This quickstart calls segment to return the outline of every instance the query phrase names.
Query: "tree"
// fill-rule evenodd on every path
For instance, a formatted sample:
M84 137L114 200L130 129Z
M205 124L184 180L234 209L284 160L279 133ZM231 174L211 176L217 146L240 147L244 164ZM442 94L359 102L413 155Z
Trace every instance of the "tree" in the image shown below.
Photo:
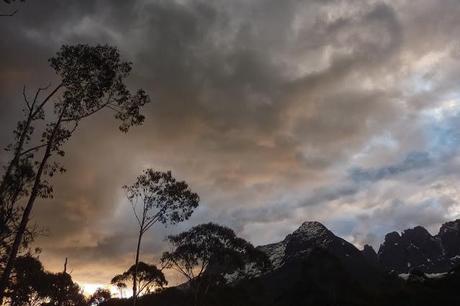
M110 299L111 298L111 294L110 290L106 289L98 288L90 297L88 300L88 304L89 306L94 305L98 305Z
M46 274L40 261L29 254L28 255L19 257L16 260L12 275L12 280L10 283L6 296L10 305L12 306L33 305L41 305L45 298L46 284Z
M172 175L170 171L166 172L160 172L147 169L141 175L137 177L136 182L130 186L124 186L127 196L132 206L133 211L139 225L139 229L134 268L132 276L133 280L133 304L135 306L138 294L137 281L138 265L139 261L141 242L143 235L155 224L159 222L165 225L170 224L176 224L189 218L199 203L199 196L191 191L188 185L185 181L177 181Z
M35 129L33 125L36 121L44 120L44 113L43 108L50 98L50 96L46 97L39 103L40 93L46 88L39 88L35 94L33 101L29 102L26 96L24 87L23 92L26 106L23 110L25 118L17 123L17 127L14 132L15 142L7 146L5 150L13 154L13 158L6 167L0 183L0 271L4 269L18 230L23 211L23 207L16 204L28 195L35 178L34 157L33 150L24 150L24 147L30 144ZM22 241L22 247L26 248L28 243L33 239L35 228L26 228Z
M14 10L13 12L4 14L5 13L1 14L0 13L0 17L9 17L14 16L17 12L19 10ZM9 4L13 4L11 3L16 2L16 0L3 0L4 3ZM19 1L23 2L26 0L21 0Z
M11 281L6 291L6 296L8 305L15 306L21 306L26 305L35 306L81 306L85 305L85 299L79 286L73 282L70 275L64 272L55 274L45 271L39 259L28 254L27 255L18 257L15 261L15 265L13 271Z
M4 206L8 198L8 190L12 187L17 187L14 178L23 160L33 167L32 180L27 180L28 184L23 194L27 197L7 260L0 282L0 304L3 299L3 295L16 257L21 243L25 235L31 211L37 198L48 198L53 196L53 189L47 178L53 177L57 173L65 170L56 161L52 161L51 157L64 156L63 146L71 137L83 119L91 116L105 109L109 109L115 112L115 118L121 121L120 130L126 133L131 126L143 124L144 117L140 112L141 108L150 101L144 90L138 90L135 94L131 94L124 82L131 70L131 63L122 61L116 48L108 46L91 46L80 44L73 46L64 45L56 55L48 61L60 79L60 83L44 98L40 100L40 95L46 88L37 90L33 100L29 101L25 93L26 111L26 119L19 122L18 128L15 132L16 140L12 146L13 156L5 171L0 186L0 206ZM38 120L45 120L45 128L39 137L33 137L36 135L33 123ZM54 115L47 114L53 118L46 120L45 106L53 99ZM30 148L24 147L33 141L37 141ZM36 157L41 150L41 157Z
M187 280L194 294L194 305L198 305L200 300L206 295L210 287L224 284L226 283L225 276L235 272L246 273L252 273L263 272L270 268L271 264L265 253L255 248L248 242L241 238L237 237L233 231L229 228L212 223L209 223L196 226L189 230L178 235L169 236L168 239L175 249L171 252L165 252L161 260L165 267L174 269L184 276Z
M120 298L123 298L123 293L127 286L121 279L118 279L114 278L111 283L116 286L119 291L120 295Z
M137 269L136 273L136 265L132 265L127 271L122 274L117 275L111 280L111 284L115 285L119 288L126 288L129 281L134 282L133 276L136 275L136 279L137 289L136 296L133 295L133 299L139 296L143 293L149 293L153 290L157 288L162 288L168 284L167 280L161 270L158 269L155 265L151 264L147 264L143 262L138 262Z
M46 280L45 284L47 285L45 295L47 298L48 302L41 305L45 306L82 306L86 305L86 301L81 289L77 284L73 282L71 277L69 273L63 272L58 273L46 273Z

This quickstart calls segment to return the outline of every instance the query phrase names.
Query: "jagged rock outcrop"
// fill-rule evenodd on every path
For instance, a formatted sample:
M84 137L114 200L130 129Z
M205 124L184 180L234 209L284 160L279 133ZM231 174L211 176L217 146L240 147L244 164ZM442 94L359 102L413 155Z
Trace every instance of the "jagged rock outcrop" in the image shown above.
M373 247L367 244L366 244L361 252L364 257L370 264L374 265L378 265L378 256L376 252Z
M456 258L460 259L460 218L459 220L448 222L442 225L440 229L439 234L437 235L440 240L445 254L445 258L452 259L454 262Z
M420 226L410 229L404 231L400 234L396 232L392 232L386 235L385 239L379 249L378 256L378 261L386 270L398 273L407 273L415 269L428 273L440 273L448 271L460 262L460 220L444 223L437 235L433 236L424 228Z

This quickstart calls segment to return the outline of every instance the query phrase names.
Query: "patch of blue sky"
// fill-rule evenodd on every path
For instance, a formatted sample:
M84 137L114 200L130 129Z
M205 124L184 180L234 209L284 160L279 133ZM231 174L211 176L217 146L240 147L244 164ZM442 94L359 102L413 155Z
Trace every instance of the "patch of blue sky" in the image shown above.
M439 158L444 158L454 154L458 154L460 147L460 109L456 108L451 109L449 114L445 113L441 120L435 116L432 120L426 120L423 128L426 140L426 150L430 152L435 156Z
M414 95L429 92L433 90L435 86L435 82L428 77L426 73L414 73L408 80L405 87L408 95Z
M358 153L352 156L352 162L358 161L358 163L360 159L366 158L370 154L376 149L381 150L390 150L394 151L398 149L400 143L394 137L390 131L385 131L373 137L372 137Z
M422 118L429 121L431 120L438 121L442 121L450 117L455 116L460 112L460 92L452 92L442 96L438 101L433 101L434 106L426 109L421 112Z

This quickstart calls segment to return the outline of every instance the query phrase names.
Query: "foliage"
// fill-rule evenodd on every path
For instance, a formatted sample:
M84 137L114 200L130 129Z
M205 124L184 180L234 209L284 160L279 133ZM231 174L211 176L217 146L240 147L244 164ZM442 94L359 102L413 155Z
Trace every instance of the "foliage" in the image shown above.
M106 289L98 288L91 296L88 300L88 305L98 305L110 299L111 298L111 294L110 290Z
M166 172L155 171L151 169L147 169L139 176L134 184L130 186L124 186L128 198L133 206L135 215L144 232L148 230L157 221L164 224L175 224L188 219L198 205L199 201L199 196L191 191L188 185L185 181L177 181L172 175L170 171ZM140 201L140 212L136 211L137 206Z
M237 237L233 231L229 228L212 223L209 223L196 226L189 230L178 235L168 237L169 242L173 245L174 249L172 252L165 252L162 257L162 261L167 268L171 268L177 271L187 278L191 287L195 293L195 305L202 294L205 295L211 286L226 285L225 276L238 271L244 274L248 268L254 271L264 272L271 268L271 264L265 253L255 248L248 242L241 238Z
M52 273L45 271L40 261L36 258L30 255L21 256L16 259L11 281L6 294L7 299L11 306L33 305L54 306L54 305L79 306L85 305L85 299L81 292L81 290L77 284L73 282L70 275L66 273Z
M58 100L55 105L58 112L63 112L63 121L78 121L89 116L106 107L114 110L116 119L121 120L120 130L126 133L131 126L140 125L145 119L139 110L150 101L144 90L139 89L133 96L126 87L124 81L128 76L132 68L132 63L122 61L117 49L106 45L90 46L81 44L73 46L64 45L56 55L49 60L51 66L61 78L61 84L65 89L62 102Z
M161 270L158 269L155 265L151 264L147 264L143 262L139 262L137 266L137 279L138 289L137 293L138 297L142 293L150 293L155 289L162 288L168 284L167 280ZM117 275L111 280L111 284L115 285L119 288L126 288L126 283L131 281L136 271L136 265L132 265L127 271L122 274Z
M138 222L139 228L138 240L133 275L133 285L134 305L135 305L138 293L137 282L138 265L139 261L141 242L143 236L155 223L159 222L165 225L178 223L188 219L199 204L199 196L191 191L188 185L185 181L177 181L172 175L170 171L166 172L153 171L152 169L147 169L138 177L133 185L128 186L124 186L128 198L130 202L135 216Z
M8 13L0 13L0 17L10 17L15 15L18 11L17 9L13 11ZM4 4L9 5L16 2L16 0L3 0L3 2ZM24 2L26 0L19 0L20 2Z
M15 267L13 272L12 281L9 288L7 296L12 306L16 306L30 304L36 304L45 298L45 293L47 290L46 285L44 281L45 277L45 273L41 262L37 259L31 256L21 256L16 259Z
M142 89L131 95L124 82L131 70L131 63L122 61L118 49L105 45L92 46L81 44L72 46L64 45L56 55L48 61L60 79L60 83L43 98L40 97L49 87L39 88L31 100L27 95L25 89L23 93L25 102L24 119L20 121L15 132L15 141L7 149L12 152L12 158L6 167L0 185L0 206L5 213L0 224L2 243L2 276L0 280L0 301L1 301L16 257L22 243L27 242L27 228L32 208L37 198L49 198L53 196L53 188L49 180L55 173L66 171L58 162L50 160L54 157L64 155L63 146L71 137L83 119L87 118L104 109L109 109L115 112L115 118L121 122L119 129L126 133L130 127L142 124L145 119L140 110L150 100ZM54 114L45 113L45 107L52 99L54 102ZM35 127L36 121L45 121L39 125L44 127L41 133L37 133ZM25 197L25 205L20 207L17 203L21 197ZM43 150L42 156L37 154Z

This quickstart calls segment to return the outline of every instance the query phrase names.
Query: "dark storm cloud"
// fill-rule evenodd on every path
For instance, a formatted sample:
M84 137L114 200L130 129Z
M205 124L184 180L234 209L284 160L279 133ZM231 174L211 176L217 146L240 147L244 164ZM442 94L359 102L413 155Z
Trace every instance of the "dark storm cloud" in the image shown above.
M127 135L119 135L109 113L86 121L69 144L64 162L69 171L55 181L56 199L40 202L34 212L34 220L48 228L50 235L38 241L44 249L43 259L53 267L60 267L63 257L72 256L80 280L104 281L90 261L112 263L119 270L128 265L136 226L120 186L130 183L143 168L172 169L175 175L188 181L202 198L202 206L190 221L174 229L157 227L143 249L146 257L155 258L164 247L163 236L211 219L233 227L241 234L255 242L270 239L258 226L275 226L283 233L305 218L318 219L332 225L340 221L339 214L350 214L350 220L365 225L351 231L348 221L337 227L343 235L355 235L357 242L378 238L382 230L366 226L365 215L377 225L408 207L408 213L401 213L400 223L435 222L447 217L444 211L455 208L454 204L445 205L433 222L409 212L418 209L416 203L438 203L436 193L421 199L411 198L420 191L413 182L435 193L433 184L444 186L436 191L450 198L448 170L456 169L455 153L441 163L443 154L433 153L432 139L450 138L445 125L427 127L425 117L448 98L455 100L455 80L460 80L459 49L451 41L460 34L460 9L455 0L440 2L425 0L415 3L407 1L340 1L254 0L210 1L192 0L84 1L32 0L23 4L15 18L1 19L2 45L0 63L0 142L6 144L20 112L22 86L26 84L29 92L56 80L46 61L63 43L107 43L117 46L134 67L129 85L146 88L153 101L146 110L147 122ZM395 193L391 183L396 181L407 182ZM430 174L433 179L417 179L417 173ZM380 140L386 132L391 140ZM436 137L426 137L429 129ZM380 204L381 212L373 211ZM428 152L414 155L410 152Z

